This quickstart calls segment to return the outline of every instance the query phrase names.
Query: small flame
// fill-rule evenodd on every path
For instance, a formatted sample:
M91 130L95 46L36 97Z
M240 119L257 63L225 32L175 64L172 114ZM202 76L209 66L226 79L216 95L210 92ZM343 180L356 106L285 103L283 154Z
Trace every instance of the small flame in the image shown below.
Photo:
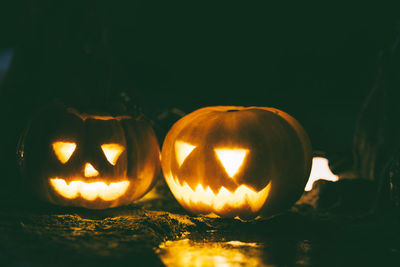
M90 201L94 200L98 197L106 201L111 201L116 199L122 196L126 191L130 183L129 181L126 181L111 183L108 185L103 182L94 182L88 183L81 181L73 181L67 184L65 180L60 178L51 178L50 183L57 193L68 199L72 199L78 197L78 195L85 199Z
M312 167L309 179L305 188L305 191L310 191L314 182L321 179L323 180L334 181L338 181L339 177L331 172L330 168L329 167L329 163L328 159L321 157L313 157Z
M215 195L209 186L205 188L200 184L198 184L194 191L185 181L182 186L177 179L173 178L172 175L167 175L167 182L172 192L177 199L182 204L190 206L192 204L201 204L204 208L204 214L207 214L215 212L219 212L227 207L231 209L245 208L249 209L253 212L256 212L260 210L268 197L270 189L270 183L260 191L256 192L244 185L239 186L233 193L224 187L221 187L220 191Z

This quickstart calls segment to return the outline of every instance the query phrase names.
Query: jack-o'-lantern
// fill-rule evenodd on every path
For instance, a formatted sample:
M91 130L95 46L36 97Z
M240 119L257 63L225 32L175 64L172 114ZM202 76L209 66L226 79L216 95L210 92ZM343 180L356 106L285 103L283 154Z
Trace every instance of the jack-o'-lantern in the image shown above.
M31 122L24 135L19 152L22 170L30 189L40 198L57 205L76 206L94 209L103 209L128 204L142 196L151 189L159 172L160 166L160 155L158 143L150 124L141 117L122 116L91 115L79 112L71 108L56 106L41 112Z
M189 211L195 214L213 214L223 217L230 217L251 218L260 215L268 216L279 212L291 206L302 194L310 173L311 163L311 146L306 133L299 123L292 117L284 112L273 108L255 107L218 106L202 108L187 115L175 123L164 140L161 163L165 179L171 191L180 204Z

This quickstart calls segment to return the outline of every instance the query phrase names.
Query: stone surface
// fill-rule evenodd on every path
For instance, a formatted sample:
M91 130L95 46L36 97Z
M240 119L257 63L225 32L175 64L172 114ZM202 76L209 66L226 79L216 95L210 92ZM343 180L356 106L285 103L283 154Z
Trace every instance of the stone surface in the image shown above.
M33 202L12 206L2 206L0 213L0 262L2 266L160 266L202 266L224 265L229 266L397 266L400 261L400 229L396 212L382 217L377 217L367 212L355 212L354 215L347 209L346 213L335 210L322 210L305 203L298 203L288 212L266 219L247 221L191 216L179 207L161 181L157 188L139 202L126 207L99 211L92 211L83 209L55 207ZM335 184L333 189L326 187L323 194L332 194L347 195L346 191L354 190L354 182L340 185ZM337 205L348 205L348 201Z

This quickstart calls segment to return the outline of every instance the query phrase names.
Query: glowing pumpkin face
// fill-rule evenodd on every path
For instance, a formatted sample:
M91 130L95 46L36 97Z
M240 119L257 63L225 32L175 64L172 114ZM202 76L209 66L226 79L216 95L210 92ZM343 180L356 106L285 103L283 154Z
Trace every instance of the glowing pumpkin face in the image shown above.
M72 109L59 108L35 118L26 132L20 155L24 172L30 186L38 196L54 204L99 209L128 204L144 195L152 186L159 171L159 147L153 131L147 122L139 118L135 119L129 116L96 116L79 113Z
M291 206L301 195L308 179L311 165L311 147L307 136L303 129L297 121L286 113L272 108L246 107L226 107L220 106L200 109L184 117L175 124L166 136L162 150L162 166L165 178L173 194L183 207L196 214L214 214L224 217L234 217L238 216L243 218L254 217L260 214L267 216L281 211Z

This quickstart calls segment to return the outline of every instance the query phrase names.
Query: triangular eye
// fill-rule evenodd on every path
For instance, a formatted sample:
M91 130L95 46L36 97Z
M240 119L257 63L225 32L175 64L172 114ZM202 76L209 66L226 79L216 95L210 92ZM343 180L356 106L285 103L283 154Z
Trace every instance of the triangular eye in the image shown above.
M214 149L220 161L228 174L231 178L238 172L244 161L245 157L249 150L245 149L228 149L222 148L224 149Z
M179 166L181 166L187 157L193 150L196 146L191 145L187 143L181 141L177 141L175 144L175 148L176 158Z
M101 147L106 157L110 164L115 165L119 157L124 150L125 148L122 146L118 144L102 144Z
M69 160L76 148L76 144L72 142L67 142L57 141L52 144L53 149L55 153L55 154L60 161L61 163L65 164Z

